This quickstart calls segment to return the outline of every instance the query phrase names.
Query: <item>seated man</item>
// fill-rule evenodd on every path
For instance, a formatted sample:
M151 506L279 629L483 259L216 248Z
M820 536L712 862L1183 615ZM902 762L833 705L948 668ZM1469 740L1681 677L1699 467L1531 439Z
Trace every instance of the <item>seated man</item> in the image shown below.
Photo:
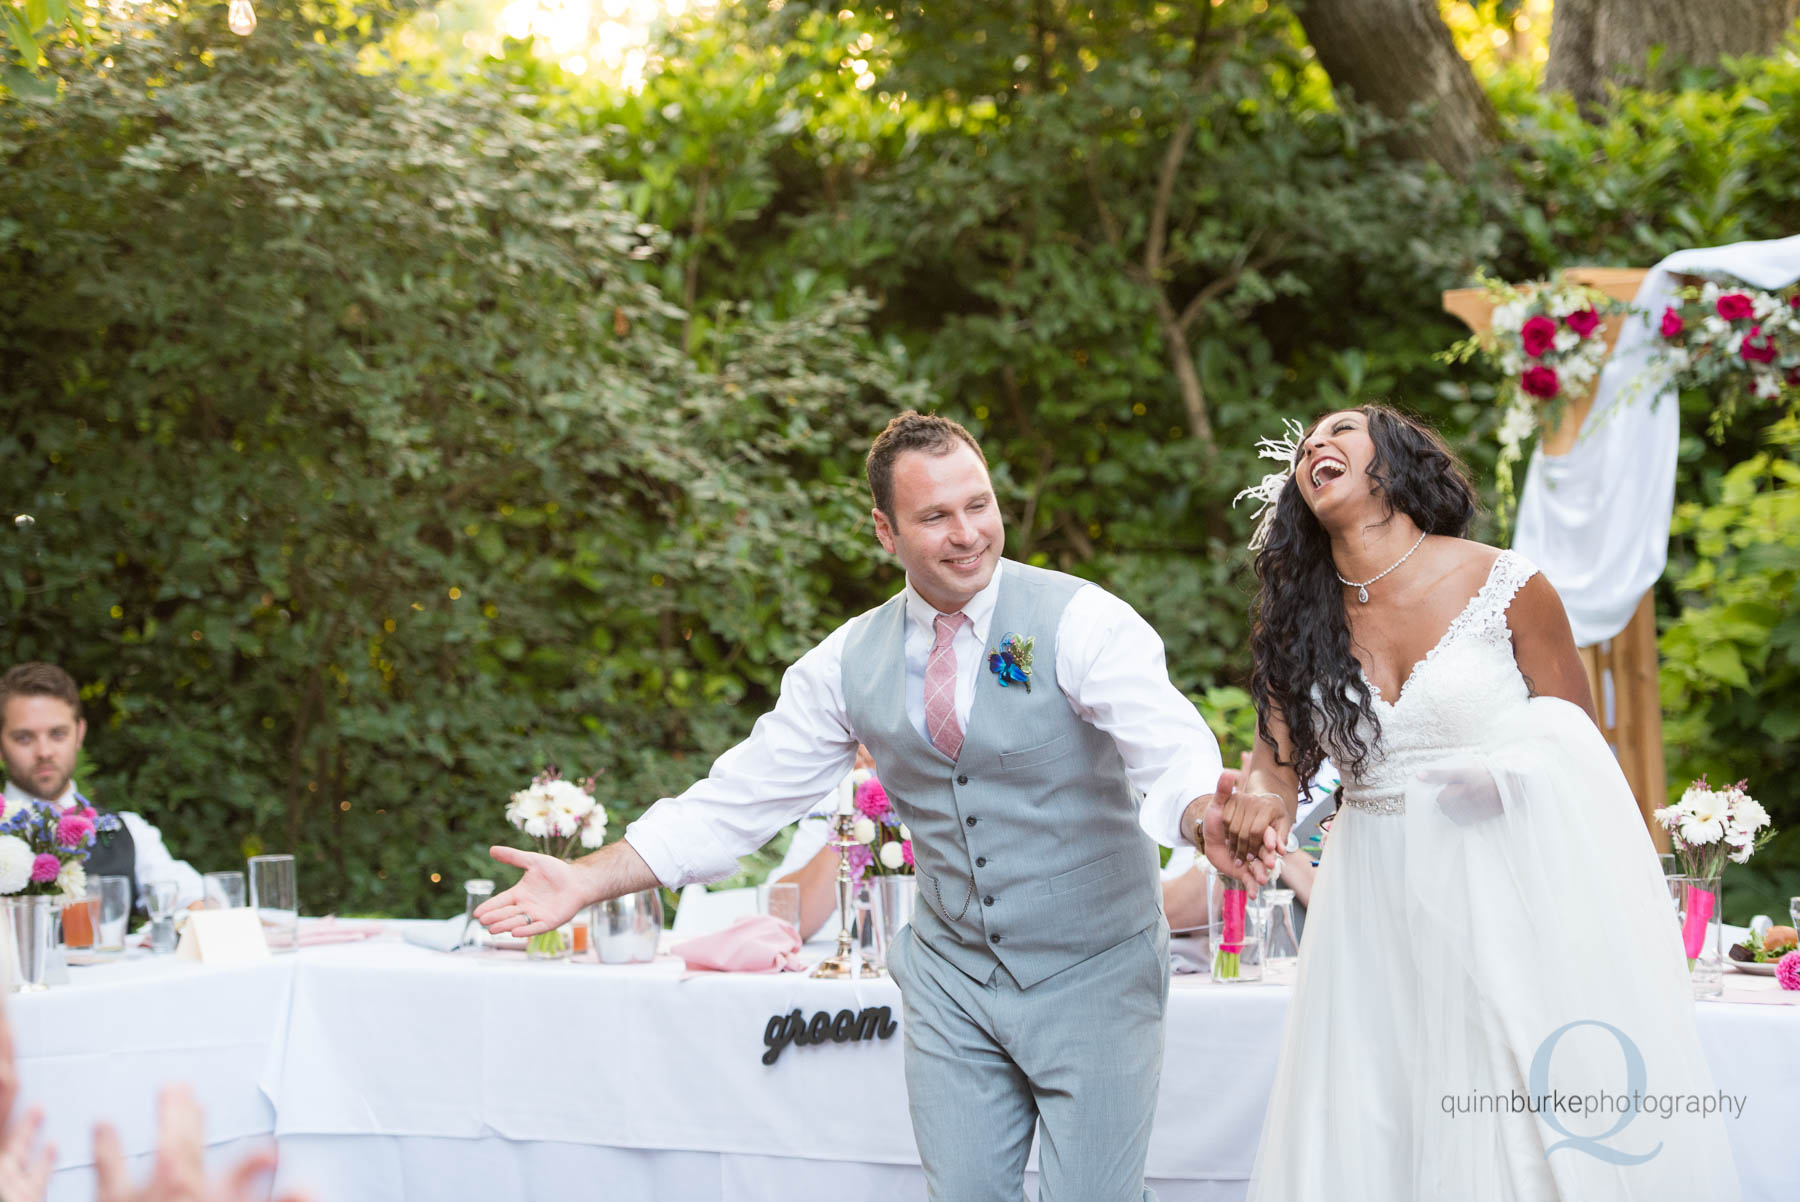
M72 678L59 667L43 662L14 665L0 680L0 755L7 777L4 793L6 812L30 801L46 801L64 810L91 803L76 790L72 776L85 735L79 692ZM157 828L134 812L116 811L122 827L94 848L85 866L88 875L115 875L129 877L133 899L141 908L145 882L172 879L178 886L178 908L202 901L204 884L197 870L170 855Z

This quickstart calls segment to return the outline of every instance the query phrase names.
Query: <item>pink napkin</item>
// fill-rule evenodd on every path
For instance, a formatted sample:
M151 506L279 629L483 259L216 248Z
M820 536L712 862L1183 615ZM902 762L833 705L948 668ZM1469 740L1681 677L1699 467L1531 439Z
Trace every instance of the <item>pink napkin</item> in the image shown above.
M802 943L793 926L771 916L747 916L739 919L723 930L688 940L672 948L673 953L683 959L691 971L763 973L804 970L806 966L797 955Z
M341 921L331 916L302 923L298 935L298 946L309 947L358 941L375 937L383 932L385 925L378 921Z

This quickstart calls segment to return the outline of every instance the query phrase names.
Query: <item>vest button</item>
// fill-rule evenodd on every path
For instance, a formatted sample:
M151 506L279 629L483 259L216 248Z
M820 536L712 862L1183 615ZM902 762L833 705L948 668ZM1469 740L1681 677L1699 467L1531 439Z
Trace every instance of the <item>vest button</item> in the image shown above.
M990 937L990 942L995 945L1002 943L1002 936L998 934L992 934Z
M977 823L977 818L974 816L970 816L966 818L966 825L973 828Z
M959 774L955 781L959 785L966 785L968 782L968 777L964 774Z
M985 867L987 861L985 857L978 857L976 861L976 867Z
M991 907L995 902L995 898L991 895L983 897L983 905Z

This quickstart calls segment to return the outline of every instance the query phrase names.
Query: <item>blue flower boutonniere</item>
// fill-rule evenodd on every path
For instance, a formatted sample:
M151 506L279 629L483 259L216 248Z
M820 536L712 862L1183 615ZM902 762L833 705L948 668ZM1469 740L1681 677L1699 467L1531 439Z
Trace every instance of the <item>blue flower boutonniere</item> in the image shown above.
M988 659L989 668L997 676L1001 686L1006 687L1014 683L1023 684L1029 694L1034 638L1008 633L1001 640L998 648L990 653Z

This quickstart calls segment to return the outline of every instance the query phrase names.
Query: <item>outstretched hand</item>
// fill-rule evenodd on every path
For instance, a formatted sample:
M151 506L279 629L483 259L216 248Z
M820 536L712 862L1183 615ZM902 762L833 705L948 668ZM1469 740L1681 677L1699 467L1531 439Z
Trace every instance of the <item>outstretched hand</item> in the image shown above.
M530 937L556 929L568 921L590 901L580 868L556 857L504 846L492 846L489 851L494 859L524 870L524 875L517 883L478 906L473 914L491 933Z

